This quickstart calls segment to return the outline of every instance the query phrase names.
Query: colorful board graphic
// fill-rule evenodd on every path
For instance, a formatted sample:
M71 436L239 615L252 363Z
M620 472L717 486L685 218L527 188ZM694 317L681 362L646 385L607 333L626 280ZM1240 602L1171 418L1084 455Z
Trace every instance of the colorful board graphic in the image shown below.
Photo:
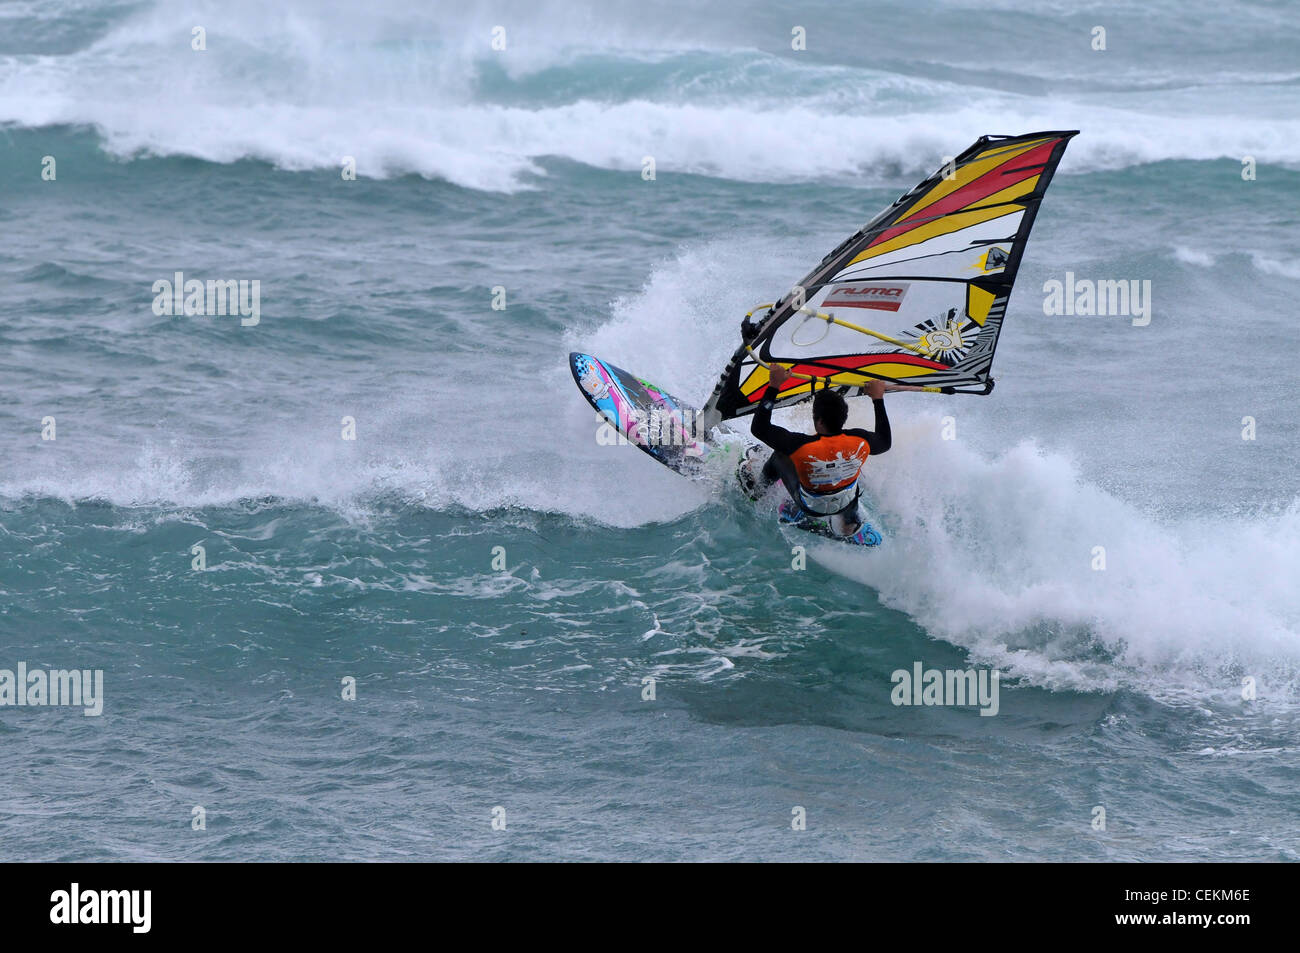
M574 352L569 355L570 368L576 383L591 404L605 419L615 435L636 446L669 468L688 475L697 470L712 448L707 442L696 438L696 427L700 412L647 381L587 354Z

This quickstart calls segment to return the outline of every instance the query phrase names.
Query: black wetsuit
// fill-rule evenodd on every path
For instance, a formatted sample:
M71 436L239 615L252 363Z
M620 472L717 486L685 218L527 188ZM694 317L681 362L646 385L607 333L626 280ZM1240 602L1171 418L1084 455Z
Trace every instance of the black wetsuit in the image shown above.
M844 436L864 440L872 455L887 452L892 444L892 435L883 399L874 400L875 432L856 428L838 431L829 435L795 433L773 424L771 416L778 393L775 387L768 387L753 417L751 433L775 451L764 466L763 476L771 482L780 477L796 504L800 503L805 494L812 495L810 489L801 485L797 468L792 457L809 444L831 437ZM845 509L856 505L856 498Z

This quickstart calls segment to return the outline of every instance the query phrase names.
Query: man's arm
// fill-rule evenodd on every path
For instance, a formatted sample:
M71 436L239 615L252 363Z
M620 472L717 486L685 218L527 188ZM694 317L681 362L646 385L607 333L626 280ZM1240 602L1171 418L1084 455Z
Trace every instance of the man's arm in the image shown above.
M867 387L868 396L872 397L875 416L875 433L860 429L855 429L843 431L847 434L865 439L872 454L880 454L888 451L892 445L892 433L884 403L884 385L882 381L874 380Z
M780 386L789 376L788 369L780 365L774 365L771 369L771 382L764 392L757 410L753 416L750 433L776 451L789 455L809 440L806 435L794 433L771 423L771 416Z
M849 435L862 438L866 440L873 455L887 452L892 447L892 437L890 425L882 398L873 401L875 413L875 433L862 429L850 429L843 432Z

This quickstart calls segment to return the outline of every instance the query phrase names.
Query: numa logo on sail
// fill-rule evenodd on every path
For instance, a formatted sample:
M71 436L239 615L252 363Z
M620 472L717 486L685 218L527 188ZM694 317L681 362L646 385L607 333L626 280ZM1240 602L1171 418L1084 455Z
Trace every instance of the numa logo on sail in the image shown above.
M824 301L823 307L847 307L895 312L899 310L909 287L907 283L896 283L886 284L869 284L855 283L836 286Z

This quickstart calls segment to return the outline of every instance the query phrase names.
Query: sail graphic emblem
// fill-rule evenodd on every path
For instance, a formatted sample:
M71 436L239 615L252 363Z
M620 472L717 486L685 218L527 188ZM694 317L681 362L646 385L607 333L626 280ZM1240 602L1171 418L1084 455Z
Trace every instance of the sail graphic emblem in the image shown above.
M917 341L917 345L931 358L954 366L962 358L967 347L973 342L973 338L979 331L979 326L963 316L959 317L955 309L950 309L945 318L929 319L919 324L909 335ZM963 331L970 332L972 336L969 340L963 337ZM965 327L961 322L966 319Z
M988 251L984 265L984 271L990 271L1005 267L1009 259L1009 255L1004 249L995 246Z

